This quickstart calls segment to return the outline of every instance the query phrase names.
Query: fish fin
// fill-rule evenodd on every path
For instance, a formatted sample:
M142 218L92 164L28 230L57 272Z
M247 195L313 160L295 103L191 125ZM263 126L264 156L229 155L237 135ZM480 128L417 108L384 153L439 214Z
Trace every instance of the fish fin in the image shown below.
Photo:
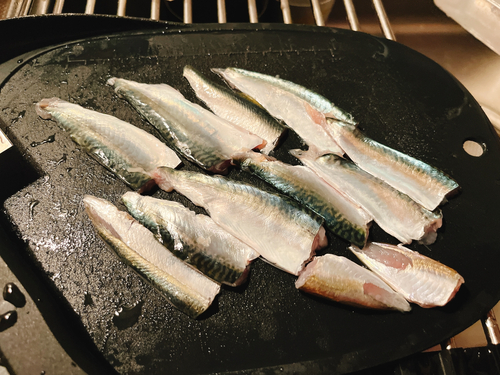
M211 71L216 74L223 79L226 84L232 89L233 89L235 94L242 98L244 100L248 101L261 108L264 109L261 104L252 97L240 91L237 87L237 86L232 83L231 80L226 78L227 73L226 72L229 68L221 69L223 68L212 68Z

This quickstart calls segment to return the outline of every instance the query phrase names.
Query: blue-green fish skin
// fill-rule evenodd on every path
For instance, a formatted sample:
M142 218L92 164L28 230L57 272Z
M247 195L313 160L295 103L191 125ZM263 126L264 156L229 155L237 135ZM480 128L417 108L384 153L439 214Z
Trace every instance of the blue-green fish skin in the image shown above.
M233 161L244 170L248 171L275 187L279 191L297 200L325 219L325 226L337 235L354 244L359 243L361 247L367 242L369 226L371 218L364 210L329 185L307 167L301 166L292 166L261 154L253 152L237 154Z
M259 256L257 252L221 228L209 217L203 214L198 215L181 204L176 202L145 196L132 192L128 192L121 197L130 214L143 225L157 235L161 241L173 254L203 273L215 281L236 287L244 282L248 273L250 262Z
M434 242L437 235L436 231L442 226L442 215L440 211L431 212L420 205L404 194L384 182L361 169L356 164L332 154L317 157L301 150L289 151L329 184L361 206L371 215L376 223L385 231L395 237L403 243L408 244L413 240L417 240L425 244L430 244Z
M319 99L318 95L302 87L281 79L257 73L235 68L228 68L224 69L211 69L224 79L230 86L239 90L256 101L274 117L282 121L298 135L308 146L310 151L320 155L327 153L343 154L342 150L328 132L326 128L326 121L328 114L317 108L320 106L312 98ZM320 104L324 104L325 100L319 100Z
M118 210L113 204L100 198L86 195L83 200L86 211L96 230L101 237L112 249L120 259L148 281L163 294L172 305L189 316L195 318L207 310L220 290L220 285L190 267L174 256L163 246L157 241L151 232L133 219L128 213Z
M224 71L231 70L245 76L261 80L268 83L276 86L293 94L312 105L315 109L324 114L328 117L332 117L350 124L356 125L356 122L351 114L337 107L329 100L317 93L293 82L280 78L260 73L237 68L227 68L225 69L214 69L212 70L218 74L223 75Z
M262 139L218 117L211 112L189 101L178 91L166 84L146 84L114 77L108 80L108 84L113 87L116 93L127 100L139 113L157 129L166 142L189 160L209 171L222 174L226 174L231 163L231 154L244 150L264 147L266 143Z
M197 97L203 101L216 115L253 133L266 140L267 144L261 151L266 154L273 150L281 141L287 129L260 106L247 99L224 86L218 84L209 80L191 66L185 66L183 72L184 76L189 82Z
M379 143L366 136L357 128L349 124L329 119L328 124L329 132L350 159L367 172L382 180L408 196L429 210L433 210L446 200L450 196L459 190L458 183L438 169L410 156Z
M179 171L169 168L158 168L152 175L160 188L166 191L175 190L189 199L196 205L203 207L217 224L254 249L268 262L281 269L292 274L297 275L317 248L326 246L327 242L324 229L322 225L323 219L308 209L301 206L294 200L280 195L268 193L250 185L236 182L220 176L212 176L190 171Z
M148 188L152 181L148 173L157 167L162 166L177 167L181 162L177 155L162 142L143 130L112 116L93 111L57 98L43 99L34 107L42 119L52 119L59 123L64 129L70 133L70 137L86 151L135 190L143 190Z

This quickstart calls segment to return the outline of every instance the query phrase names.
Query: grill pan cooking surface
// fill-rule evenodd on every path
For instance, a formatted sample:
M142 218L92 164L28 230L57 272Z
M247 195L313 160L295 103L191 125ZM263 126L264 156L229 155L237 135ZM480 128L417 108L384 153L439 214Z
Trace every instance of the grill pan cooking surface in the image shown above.
M0 90L1 125L4 131L40 173L40 178L8 199L3 209L16 234L26 245L24 249L54 291L74 310L74 318L80 320L97 348L118 372L143 374L176 373L249 372L260 367L263 372L345 373L389 361L429 348L473 324L500 299L500 282L496 270L500 261L495 226L499 206L500 144L489 122L472 96L450 75L431 60L397 43L350 31L302 26L268 25L199 25L184 29L147 30L86 39L32 53L12 67ZM83 209L82 196L87 193L110 200L124 210L119 197L130 189L80 149L55 122L39 119L33 105L42 98L55 96L118 117L155 134L154 129L104 83L112 75L148 83L167 83L179 89L188 99L196 100L181 70L188 63L210 76L211 67L235 66L281 77L315 90L354 115L368 136L444 170L460 183L463 191L443 207L444 222L435 244L427 247L414 243L408 247L456 269L466 280L455 299L444 308L424 309L414 306L411 313L375 312L343 306L303 294L294 288L295 278L259 260L253 264L248 283L236 289L224 287L210 310L200 319L194 321L171 307L160 294L116 258L94 231ZM280 160L297 163L286 151L302 145L291 131L283 145L274 154ZM328 249L322 250L351 258L345 241L330 235ZM482 143L487 151L480 157L471 157L461 147L466 139ZM154 196L177 200L198 212L203 212L178 194L155 191ZM229 177L272 189L244 172L233 170ZM370 239L385 242L397 243L374 224ZM186 160L183 169L197 169Z

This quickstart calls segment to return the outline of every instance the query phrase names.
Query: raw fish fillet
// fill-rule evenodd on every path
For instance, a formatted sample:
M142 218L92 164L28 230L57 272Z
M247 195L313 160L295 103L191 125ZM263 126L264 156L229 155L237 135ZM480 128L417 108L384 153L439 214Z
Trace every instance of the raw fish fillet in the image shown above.
M251 261L259 256L257 252L220 227L209 217L205 215L198 215L181 204L176 202L140 195L134 192L129 192L124 194L122 198L130 214L143 225L154 233L161 242L176 256L200 271L215 281L233 286L239 285L245 281Z
M361 250L355 246L351 246L350 250L367 266L394 289L401 294L409 301L426 308L445 305L453 298L464 281L463 277L454 270L438 262L400 245L396 246L388 244L376 243L370 243Z
M210 81L190 66L184 67L184 76L188 81L196 94L216 115L253 133L265 140L267 144L261 151L266 154L273 150L279 143L287 129L261 107L251 101L236 93L226 87Z
M310 150L315 152L319 155L329 153L343 154L342 150L337 144L326 129L326 117L332 115L332 107L330 102L312 91L288 81L258 73L235 68L227 68L225 69L211 69L224 79L228 84L254 99L274 117L283 121L301 137L308 146Z
M157 129L165 140L180 153L206 170L216 173L226 173L231 163L232 155L237 152L263 148L266 142L259 137L215 115L211 112L185 99L181 93L170 86L165 84L145 84L118 78L112 78L108 80L108 84L114 87L116 93L123 97L147 120Z
M387 183L410 197L429 210L433 210L445 201L447 197L458 191L459 187L458 183L439 170L423 162L398 151L383 145L367 137L357 128L352 125L329 119L328 126L330 133L338 144L354 163L364 170Z
M104 241L113 249L120 259L151 283L162 293L171 304L181 311L194 318L201 314L209 307L220 290L220 285L189 266L169 252L166 248L157 241L152 233L136 221L127 213L119 210L111 203L102 199L87 195L83 198L85 209L95 228Z
M265 192L250 185L235 182L220 176L208 176L204 174L188 171L179 171L169 168L160 168L152 174L159 187L166 191L175 190L184 195L196 205L203 207L217 224L239 239L253 248L266 260L273 265L292 274L297 275L318 247L326 246L327 241L321 218L307 209L298 205L295 201L289 198Z
M325 219L325 226L337 235L359 246L364 246L367 240L369 223L372 219L370 215L351 200L328 184L310 169L303 166L293 166L255 152L248 152L235 155L233 161L243 169L252 173L273 186L281 192L297 200Z
M36 105L37 114L44 119L52 119L58 122L64 129L70 133L70 137L103 165L111 170L135 190L147 190L154 182L147 173L160 166L177 167L181 162L177 155L161 141L148 133L128 123L111 116L93 111L57 98L43 99Z
M333 187L347 196L357 203L368 212L382 229L404 243L411 243L414 239L426 244L431 244L436 240L437 230L442 224L442 216L439 209L434 212L425 209L406 195L396 190L384 182L364 171L351 162L332 154L322 156L317 158L309 153L299 150L291 150L290 153L295 156Z
M372 272L343 257L330 254L316 257L306 267L301 273L295 284L297 288L305 292L346 304L361 307L366 307L376 309L395 309L403 312L410 311L411 308L408 302L399 294L394 291Z

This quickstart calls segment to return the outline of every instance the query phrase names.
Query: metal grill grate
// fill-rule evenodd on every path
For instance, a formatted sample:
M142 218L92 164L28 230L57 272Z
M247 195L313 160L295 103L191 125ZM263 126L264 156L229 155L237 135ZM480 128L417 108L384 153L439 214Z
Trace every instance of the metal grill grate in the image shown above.
M29 15L54 14L60 14L65 12L65 0L11 0L7 13L7 18L10 18ZM185 23L193 23L193 0L152 0L149 2L141 2L143 8L149 7L149 9L143 9L149 11L149 18L153 20L160 20L163 7L165 12L169 12L169 8L168 3L178 3L182 2L182 21ZM388 39L395 40L395 36L381 0L372 0L383 34ZM350 28L356 31L361 30L353 0L343 0ZM320 0L310 0L311 5L310 10L312 13L315 23L319 26L325 26L325 15L322 10ZM294 22L292 18L291 6L289 0L269 0L272 1L279 1L282 15L282 22L286 24L290 24ZM259 22L259 14L256 0L247 0L248 16L249 22L254 23ZM226 23L228 19L225 0L217 0L217 22L222 23ZM137 16L127 8L127 0L118 0L115 14L118 16ZM82 5L81 13L90 14L96 14L96 4L97 0L87 0Z

